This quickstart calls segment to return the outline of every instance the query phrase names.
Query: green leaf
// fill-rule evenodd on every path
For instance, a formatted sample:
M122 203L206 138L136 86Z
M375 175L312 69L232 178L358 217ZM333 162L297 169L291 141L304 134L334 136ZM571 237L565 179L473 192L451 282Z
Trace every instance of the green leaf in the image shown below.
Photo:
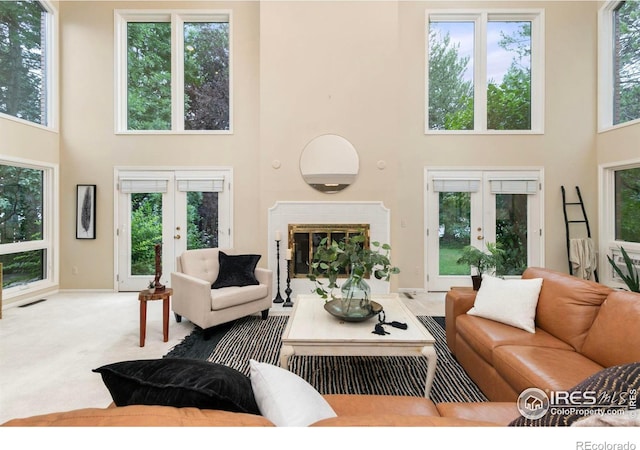
M622 271L613 259L608 255L607 256L609 262L614 270L632 292L640 292L640 277L634 265L632 260L629 256L624 248L620 246L620 250L624 260L627 272L626 274Z

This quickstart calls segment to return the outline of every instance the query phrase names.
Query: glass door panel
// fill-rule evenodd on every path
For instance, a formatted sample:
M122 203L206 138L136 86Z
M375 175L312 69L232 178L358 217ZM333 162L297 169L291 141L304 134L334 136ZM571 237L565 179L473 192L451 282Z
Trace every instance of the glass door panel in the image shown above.
M187 193L187 249L194 249L218 247L218 226L219 222L218 217L218 192L196 192L192 191Z
M130 195L131 209L130 224L131 222L130 245L131 250L130 273L131 276L140 276L144 275L152 277L155 275L155 244L162 244L162 232L163 228L162 213L163 209L162 200L163 193L134 193Z
M521 275L527 266L528 256L528 220L527 195L521 194L495 194L496 210L496 241L505 252L505 257L503 262L497 271L500 275L506 276L513 275Z
M438 229L439 247L439 275L470 275L470 266L457 264L457 261L462 254L462 250L465 246L470 245L471 239L470 231L471 215L471 193L467 192L439 192L439 225Z

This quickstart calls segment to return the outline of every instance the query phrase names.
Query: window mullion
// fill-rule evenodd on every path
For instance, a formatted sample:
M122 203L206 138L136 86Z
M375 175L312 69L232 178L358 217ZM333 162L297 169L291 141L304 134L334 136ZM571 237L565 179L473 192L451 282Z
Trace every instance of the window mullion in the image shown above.
M172 49L171 53L172 57L172 127L173 131L184 131L184 126L184 42L183 38L184 32L184 21L178 14L172 14Z
M481 13L475 21L475 36L476 44L474 50L474 55L475 61L474 66L475 70L474 83L474 129L477 131L485 131L487 128L487 37L487 21L488 17L487 13Z
M536 16L531 19L531 96L531 130L541 133L544 131L544 122L541 120L544 116L544 111L545 99L544 95L545 89L545 50L543 42L544 30L544 11L542 11Z
M127 130L128 126L128 97L127 93L128 89L128 75L127 46L128 37L127 32L127 23L129 22L120 15L116 15L116 40L117 44L116 61L116 131Z

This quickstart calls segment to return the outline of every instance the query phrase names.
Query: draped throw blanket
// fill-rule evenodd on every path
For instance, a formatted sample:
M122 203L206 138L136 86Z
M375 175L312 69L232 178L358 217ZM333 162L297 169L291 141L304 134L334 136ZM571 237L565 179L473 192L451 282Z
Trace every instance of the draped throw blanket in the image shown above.
M597 264L596 254L594 244L591 238L576 238L570 239L569 254L569 259L572 266L573 275L579 278L590 280L595 278L594 274Z

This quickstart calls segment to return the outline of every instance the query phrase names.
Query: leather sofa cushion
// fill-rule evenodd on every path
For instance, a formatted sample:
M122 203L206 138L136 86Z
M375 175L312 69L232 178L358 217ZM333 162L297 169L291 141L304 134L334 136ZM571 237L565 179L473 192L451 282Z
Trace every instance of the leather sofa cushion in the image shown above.
M234 286L216 289L212 289L211 294L211 306L212 310L220 310L237 305L264 298L268 293L267 285L261 284L259 285L244 286L242 287Z
M527 268L523 274L522 278L544 278L538 301L536 312L536 326L544 330L572 346L576 350L580 352L585 339L602 303L612 290L605 286L595 282L574 277L563 273L541 268Z
M640 361L640 328L637 323L640 316L640 294L626 291L614 291L606 299L588 334L582 349L582 354L606 367Z
M479 317L467 315L462 315L457 318L456 323L457 332L468 344L477 353L488 363L493 364L493 358L492 353L495 348L502 345L522 345L546 347L569 350L573 350L572 347L541 329L536 329L536 333L530 333L524 330L507 325L502 323Z
M498 424L489 422L444 417L430 416L416 416L385 414L374 414L369 415L351 416L340 416L319 421L311 425L311 427L392 427L396 426L401 427L466 427L499 426Z
M494 367L514 390L519 393L530 387L553 390L567 390L591 375L603 369L603 367L577 352L568 350L527 346L508 345L496 348L494 352Z
M480 419L486 422L490 422L502 425L507 425L520 416L519 411L515 402L444 402L436 405L439 413L441 417L446 417L463 419L468 420L476 420Z
M206 410L194 408L180 408L165 406L133 405L115 408L91 408L81 409L65 412L60 412L10 420L2 426L73 427L108 427L134 427L157 426L168 427L172 426L207 427L217 426L222 427L249 426L275 426L264 417L257 415L216 410Z
M620 419L619 423L614 423L613 426L634 426L633 422L628 421L629 417L625 418L618 413L634 413L638 412L630 409L630 400L640 387L640 363L632 363L624 365L612 366L594 374L584 380L574 387L568 390L567 394L591 392L596 399L598 407L605 411L614 411L618 414L609 415L613 420ZM555 411L551 410L538 419L530 419L523 416L512 422L510 426L570 426L587 417L600 416L588 408L569 407L567 408L559 408Z
M438 410L433 402L429 399L420 397L404 396L373 395L327 394L323 396L338 416L372 414L376 414L380 413L398 415L439 416Z

